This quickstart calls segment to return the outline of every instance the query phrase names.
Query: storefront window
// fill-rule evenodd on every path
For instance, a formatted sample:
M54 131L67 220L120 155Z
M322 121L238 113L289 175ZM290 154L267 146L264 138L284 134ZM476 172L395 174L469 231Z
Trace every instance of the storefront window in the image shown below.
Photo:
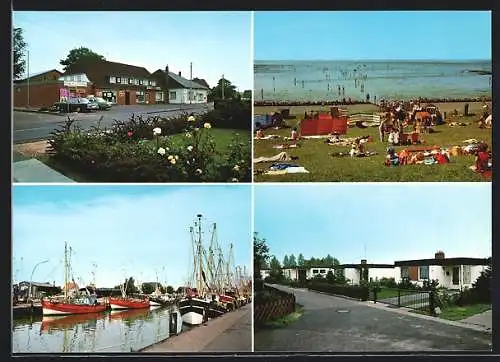
M102 98L109 102L116 103L116 91L103 91L102 94Z

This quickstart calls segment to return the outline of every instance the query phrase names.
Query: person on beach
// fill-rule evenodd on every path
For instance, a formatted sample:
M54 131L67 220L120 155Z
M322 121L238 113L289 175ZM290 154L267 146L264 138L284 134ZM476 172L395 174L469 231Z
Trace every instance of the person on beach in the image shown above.
M262 129L263 128L259 128L256 132L256 137L257 139L261 139L265 137L264 133Z
M291 140L295 142L297 141L299 137L298 134L296 127L295 129L294 127L291 133Z
M478 147L475 160L475 165L471 166L470 168L474 171L479 173L483 173L490 170L491 168L489 162L490 164L490 160L491 156L489 151L488 153L488 147L485 143L481 143Z
M345 89L343 85L342 88L342 95L345 96Z

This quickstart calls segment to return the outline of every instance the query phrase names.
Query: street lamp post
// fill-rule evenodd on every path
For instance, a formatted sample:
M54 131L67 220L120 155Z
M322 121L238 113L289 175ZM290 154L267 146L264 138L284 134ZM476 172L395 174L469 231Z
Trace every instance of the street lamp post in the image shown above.
M35 266L33 268L30 279L29 292L29 298L31 301L32 293L32 285L33 277L34 273L39 265L43 264L48 262L50 260L45 260L35 264Z
M27 50L27 102L28 110L30 107L30 82L29 65L29 50Z

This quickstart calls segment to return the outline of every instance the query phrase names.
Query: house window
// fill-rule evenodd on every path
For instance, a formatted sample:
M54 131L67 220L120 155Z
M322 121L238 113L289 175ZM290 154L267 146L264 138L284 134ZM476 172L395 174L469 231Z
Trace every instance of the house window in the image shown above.
M318 270L316 269L314 269L312 270L313 274L318 274Z
M139 80L139 85L143 85L144 84L144 80L140 79L142 80Z
M156 92L155 99L156 97L156 102L163 102L164 100L164 96L163 92Z
M144 91L137 91L136 94L136 102L139 103L145 103L145 96Z
M471 282L471 266L469 265L464 265L462 266L463 270L463 284L470 284Z
M116 83L116 78L114 76L110 76L109 79L109 83L113 84Z
M156 86L156 82L153 80L151 81L150 82L151 87L152 86Z
M404 279L409 279L409 268L407 267L401 267L401 278Z
M320 271L321 274L325 274L326 272L326 270L322 269Z
M419 269L419 280L429 280L429 266L420 266Z
M82 76L83 75L79 74L75 76L77 82L81 82L82 80Z
M128 84L133 84L133 80L134 82L133 78L128 78Z
M116 77L116 83L121 83L121 77Z
M177 92L173 91L169 93L169 96L170 100L176 100L176 93Z
M135 79L135 85L139 85L139 80L137 79Z

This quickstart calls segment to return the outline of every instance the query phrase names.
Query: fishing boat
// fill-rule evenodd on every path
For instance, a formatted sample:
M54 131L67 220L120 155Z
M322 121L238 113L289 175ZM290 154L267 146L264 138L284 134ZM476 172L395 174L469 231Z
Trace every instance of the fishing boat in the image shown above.
M137 297L123 296L121 297L109 297L109 302L111 310L130 309L135 309L150 308L150 302L148 297Z
M198 213L197 220L195 223L195 227L190 227L190 231L193 251L193 271L191 283L195 283L196 287L189 286L186 290L185 296L179 301L178 305L181 316L184 323L190 325L198 325L204 323L208 318L208 311L210 304L210 300L205 297L204 292L204 281L206 285L206 276L203 269L203 256L204 252L201 235L202 237L201 221L202 215ZM197 239L195 236L195 231L197 228Z
M65 243L64 264L65 279L64 292L64 296L61 298L46 298L41 301L43 315L60 315L79 314L98 313L106 311L106 305L98 302L96 294L91 294L87 291L88 294L83 295L78 292L74 295L69 296L69 286L71 285L75 286L74 279L72 283L68 283L69 277L71 273L70 259L68 256L68 248L67 243Z

